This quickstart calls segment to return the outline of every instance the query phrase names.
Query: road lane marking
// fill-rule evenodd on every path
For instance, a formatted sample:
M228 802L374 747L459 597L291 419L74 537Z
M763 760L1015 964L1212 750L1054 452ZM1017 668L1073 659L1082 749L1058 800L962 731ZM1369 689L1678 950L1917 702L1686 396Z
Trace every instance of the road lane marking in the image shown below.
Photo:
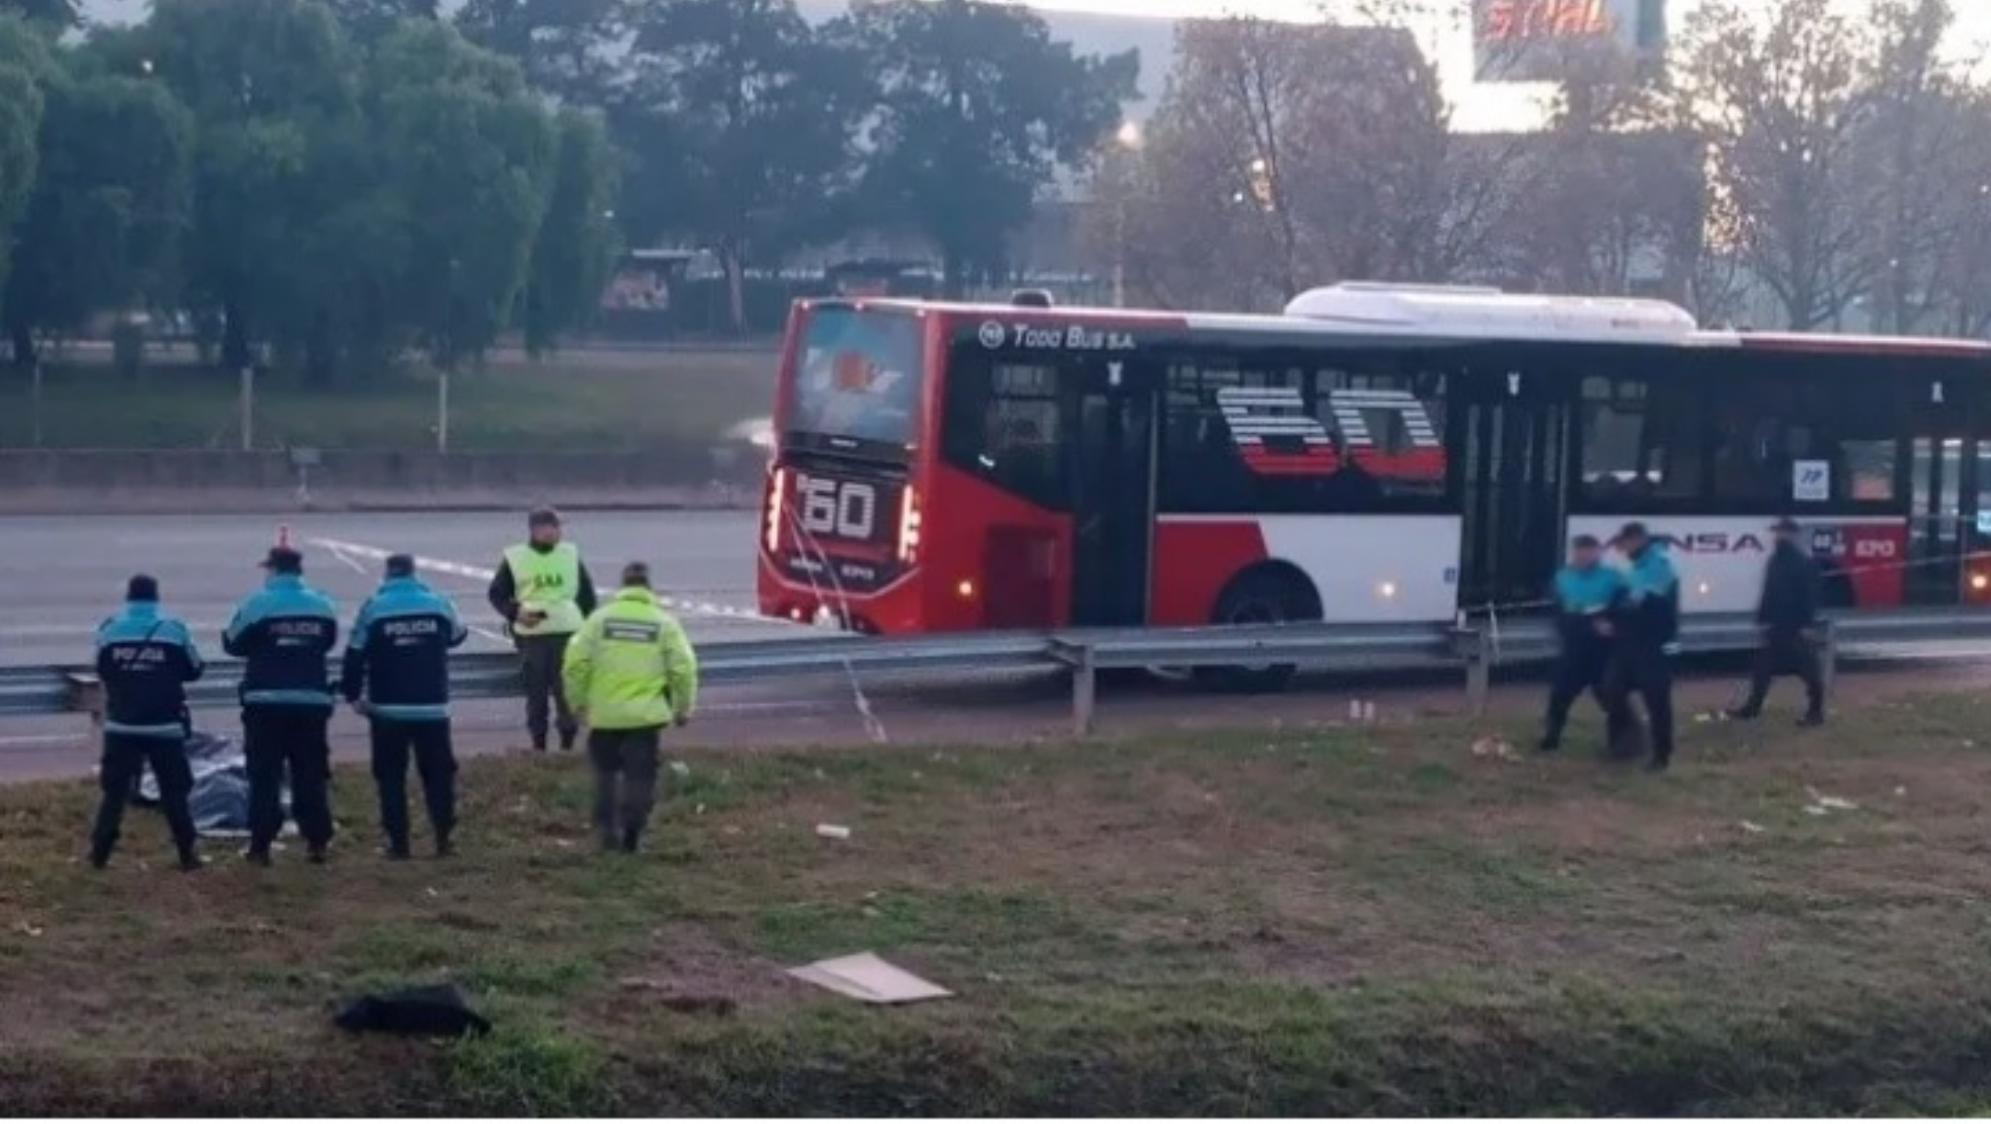
M480 637L509 646L511 643L510 639L501 632L489 629L476 625L466 625L467 630Z
M764 616L755 611L704 600L689 600L661 595L657 599L665 608L687 616L716 618L779 627L804 627L789 621ZM496 570L455 561L418 555L415 560L421 569L484 582L494 580ZM337 539L313 538L310 543L336 554L344 553L382 561L393 552L378 547Z
M364 575L368 572L363 565L339 547L326 543L326 548L336 559L350 567L356 572Z

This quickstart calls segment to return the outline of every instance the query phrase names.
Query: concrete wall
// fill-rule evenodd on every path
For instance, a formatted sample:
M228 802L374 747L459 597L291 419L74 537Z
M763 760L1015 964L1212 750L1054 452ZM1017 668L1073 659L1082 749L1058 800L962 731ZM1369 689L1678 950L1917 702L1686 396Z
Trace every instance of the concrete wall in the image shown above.
M0 513L36 513L152 511L259 511L415 508L516 507L539 501L567 506L750 506L756 502L764 455L749 445L645 453L462 454L380 451L323 451L316 465L299 465L288 452L171 451L50 451L0 450Z

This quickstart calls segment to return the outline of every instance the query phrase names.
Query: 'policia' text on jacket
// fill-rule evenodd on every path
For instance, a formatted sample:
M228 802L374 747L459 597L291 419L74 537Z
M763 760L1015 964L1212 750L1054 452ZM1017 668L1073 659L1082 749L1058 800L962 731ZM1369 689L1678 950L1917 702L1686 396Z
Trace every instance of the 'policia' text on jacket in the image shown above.
M204 667L187 626L177 618L161 613L156 601L133 601L100 625L96 637L96 671L106 691L106 733L139 736L181 738L187 734L185 684L199 678Z
M366 697L373 715L399 721L442 721L449 716L448 650L462 644L468 635L452 602L415 578L391 578L361 607L344 654L341 681L342 694L352 703Z
M328 660L338 635L335 606L329 598L306 585L299 576L281 574L270 578L264 589L243 602L223 635L226 653L247 660L241 688L241 703L251 706L304 706L330 708L335 703L328 676Z

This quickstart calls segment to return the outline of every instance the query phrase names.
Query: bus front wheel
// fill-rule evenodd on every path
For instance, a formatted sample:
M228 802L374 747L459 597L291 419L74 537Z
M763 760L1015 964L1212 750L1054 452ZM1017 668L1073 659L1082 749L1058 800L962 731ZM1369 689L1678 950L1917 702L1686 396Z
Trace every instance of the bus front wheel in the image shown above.
M1220 597L1212 617L1215 624L1237 626L1269 625L1322 620L1322 608L1317 595L1303 575L1268 569L1245 573L1231 583ZM1197 678L1220 688L1240 692L1265 693L1284 689L1296 672L1294 665L1262 665L1258 666L1197 668Z

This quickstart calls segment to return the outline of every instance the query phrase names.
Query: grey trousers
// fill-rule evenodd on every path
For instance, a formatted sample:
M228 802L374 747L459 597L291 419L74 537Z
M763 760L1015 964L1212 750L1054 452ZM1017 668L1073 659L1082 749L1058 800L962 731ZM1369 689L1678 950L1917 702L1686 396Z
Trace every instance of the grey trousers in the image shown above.
M548 736L550 712L557 712L557 727L563 748L570 746L577 734L579 725L565 696L562 668L565 652L570 636L566 634L518 636L516 642L521 659L526 700L528 730L535 748L545 749Z
M619 846L630 833L641 834L653 809L657 791L662 727L655 726L622 730L590 730L588 750L595 774L594 822L604 845Z

